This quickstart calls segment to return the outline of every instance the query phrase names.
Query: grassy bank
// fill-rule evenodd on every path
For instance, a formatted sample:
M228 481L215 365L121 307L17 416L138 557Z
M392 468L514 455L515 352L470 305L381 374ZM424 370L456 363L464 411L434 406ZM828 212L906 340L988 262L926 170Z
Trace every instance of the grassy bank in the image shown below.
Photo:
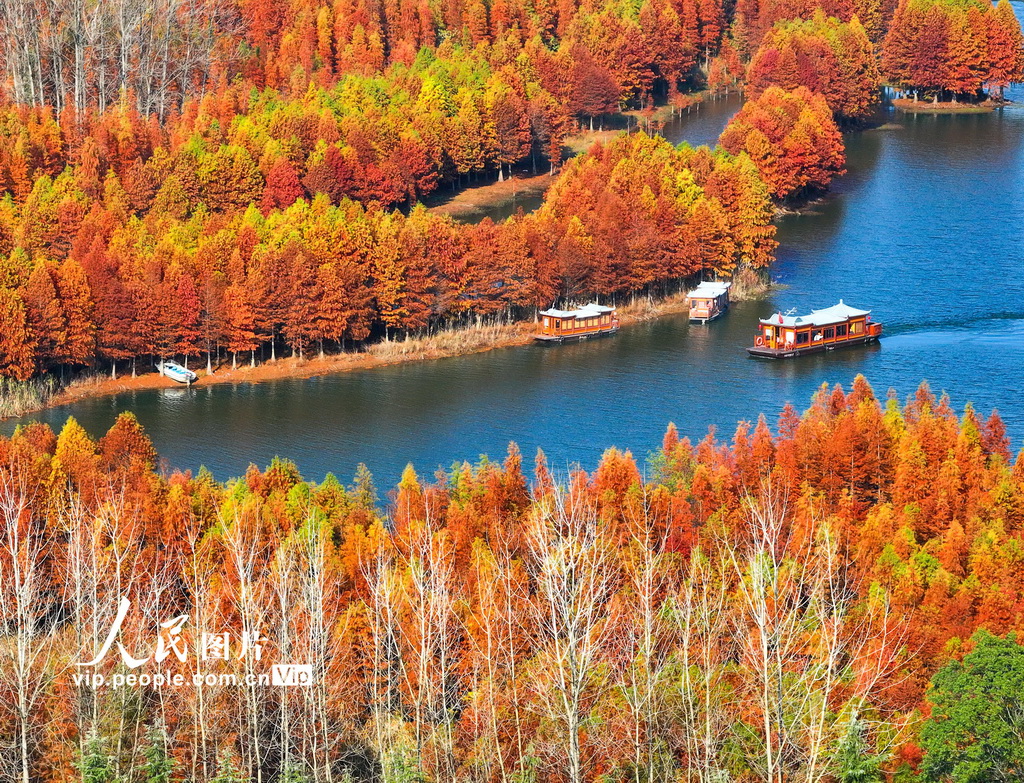
M0 377L0 419L20 416L25 414L48 406L55 396L59 394L60 384L54 376L45 376L25 381L18 381L8 378Z
M233 370L229 362L216 367L213 373L194 367L199 374L198 387L227 383L256 383L286 379L300 379L340 372L375 368L406 362L441 359L472 354L498 348L530 344L537 329L535 321L517 321L481 324L440 330L430 334L374 343L360 352L282 358L253 366L244 361ZM62 389L52 379L21 383L6 381L0 382L0 418L18 417L47 408L70 403L86 398L110 395L124 392L177 387L175 383L154 372L147 372L134 377L128 375L113 380L106 372L80 376ZM662 298L638 297L618 305L619 320L623 327L667 315L686 312L688 306L685 291ZM749 270L740 270L733 281L732 300L740 301L762 298L772 287L765 277Z
M428 211L439 214L448 215L461 222L480 220L490 210L511 207L524 200L542 197L554 181L555 177L547 173L535 175L509 177L503 181L472 185L464 188L446 200L428 207Z
M546 173L536 174L523 170L505 180L469 184L452 193L436 192L424 200L430 212L448 215L459 221L468 222L481 219L487 212L513 206L519 201L543 196L558 176ZM715 93L706 90L682 96L678 105L665 104L647 112L636 110L623 112L613 115L594 129L585 128L566 138L563 152L565 159L583 154L598 142L607 143L622 133L642 128L649 131L682 115L699 109L699 104L716 97Z
M975 103L917 101L907 98L899 98L892 101L893 106L898 110L906 113L919 114L979 114L988 113L1005 104L994 101L987 101L980 103Z

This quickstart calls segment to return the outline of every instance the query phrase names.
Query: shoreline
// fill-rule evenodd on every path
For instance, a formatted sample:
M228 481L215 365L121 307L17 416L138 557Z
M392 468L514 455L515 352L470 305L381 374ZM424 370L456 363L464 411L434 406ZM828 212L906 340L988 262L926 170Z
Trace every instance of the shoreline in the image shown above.
M233 370L229 361L220 362L209 375L201 358L190 367L200 375L195 388L232 383L258 383L292 379L299 380L337 373L378 368L407 362L435 360L530 344L537 327L535 320L450 328L426 336L372 343L364 351L299 357L281 357L252 366L247 358L239 357L238 367ZM552 173L521 173L500 181L470 185L441 202L428 206L428 211L448 215L457 221L474 220L490 210L504 208L519 199L542 198L561 172ZM114 379L105 373L77 378L44 399L9 408L9 412L0 413L0 421L22 418L46 410L92 398L181 386L153 370L135 376L125 373ZM687 311L686 293L678 293L656 300L640 298L618 308L622 327ZM590 130L586 129L566 139L570 159L590 148L596 141L606 141L639 125L644 120L638 110L614 115L627 126ZM733 278L732 302L761 298L780 287L769 280L738 274ZM660 106L650 119L658 123L684 114L684 107ZM686 112L718 95L707 90L687 95Z
M530 200L543 197L558 176L558 172L523 175L515 174L503 180L466 186L442 202L428 207L427 212L448 216L459 222L482 220L489 210L506 208L515 204L517 200Z
M459 222L481 221L488 211L515 206L517 199L530 200L543 197L558 177L562 168L561 164L556 171L535 173L527 168L521 168L504 180L466 184L450 195L434 193L425 199L428 212L449 216ZM702 103L729 95L729 90L719 94L706 89L684 95L686 106L660 105L646 118L641 110L631 110L617 113L604 122L613 127L593 129L583 128L577 133L567 137L564 142L565 157L562 164L584 153L597 142L607 143L621 133L630 133L646 123L663 124L683 116Z
M246 361L233 370L229 363L218 366L209 376L204 367L193 367L200 377L192 386L199 388L232 383L259 383L282 380L298 380L338 373L379 368L399 364L465 356L497 349L531 344L538 327L537 322L532 320L448 329L428 336L374 343L361 352L299 358L290 356L252 366ZM126 375L113 379L104 374L77 379L41 404L1 419L22 418L47 409L59 407L90 398L106 397L129 392L182 387L153 370L134 376ZM656 300L640 298L617 308L621 328L670 315L686 312L688 306L685 291ZM732 302L747 301L764 297L779 286L771 282L758 280L756 285L734 279L736 290Z
M896 110L910 114L981 114L990 113L1010 102L1008 101L996 101L989 99L980 103L916 101L910 98L893 98L892 103Z

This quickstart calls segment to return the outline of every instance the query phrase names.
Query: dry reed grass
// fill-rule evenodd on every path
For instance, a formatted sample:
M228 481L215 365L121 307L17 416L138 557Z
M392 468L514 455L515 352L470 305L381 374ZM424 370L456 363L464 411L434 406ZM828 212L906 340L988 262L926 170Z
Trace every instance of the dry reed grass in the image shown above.
M45 407L61 386L54 376L43 376L25 381L18 381L8 378L0 377L0 418L4 419L19 416Z

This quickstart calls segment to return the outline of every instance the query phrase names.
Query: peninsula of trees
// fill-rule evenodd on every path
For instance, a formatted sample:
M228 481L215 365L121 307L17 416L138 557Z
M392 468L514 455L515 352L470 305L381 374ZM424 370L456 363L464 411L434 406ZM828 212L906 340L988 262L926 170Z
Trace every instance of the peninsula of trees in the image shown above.
M96 4L8 1L0 6L0 99L0 375L20 380L74 368L101 367L115 375L142 359L176 356L194 364L351 348L371 339L494 318L529 317L552 302L666 292L697 272L729 277L739 268L762 269L773 261L772 203L820 192L845 167L840 128L865 121L883 79L917 94L970 97L1021 78L1024 61L1020 28L1008 3L937 0L826 2L651 0L636 4L445 1L124 0ZM641 135L600 145L567 166L540 211L499 224L460 225L412 205L433 191L526 167L560 169L567 137L624 108L687 103L689 90L722 88L744 80L750 102L728 127L717 150L676 149Z

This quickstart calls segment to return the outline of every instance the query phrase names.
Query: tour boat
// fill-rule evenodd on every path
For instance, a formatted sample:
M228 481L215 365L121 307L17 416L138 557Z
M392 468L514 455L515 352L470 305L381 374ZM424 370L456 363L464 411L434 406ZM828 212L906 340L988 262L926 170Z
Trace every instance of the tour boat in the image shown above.
M616 316L616 308L592 303L575 310L566 310L552 309L539 312L542 319L541 333L534 336L537 341L545 343L579 340L612 334L618 331L619 322Z
M803 316L776 313L767 319L760 319L760 329L755 338L755 345L747 349L752 356L764 358L788 358L816 352L832 350L839 347L868 344L878 340L882 333L882 324L871 321L871 311L850 307L840 300L838 304Z
M177 363L172 361L163 361L157 364L158 372L166 377L179 383L190 384L198 379L197 374Z
M710 282L706 281L700 283L697 288L688 293L689 305L689 321L705 323L716 318L725 312L729 306L729 290L732 284L728 282Z

